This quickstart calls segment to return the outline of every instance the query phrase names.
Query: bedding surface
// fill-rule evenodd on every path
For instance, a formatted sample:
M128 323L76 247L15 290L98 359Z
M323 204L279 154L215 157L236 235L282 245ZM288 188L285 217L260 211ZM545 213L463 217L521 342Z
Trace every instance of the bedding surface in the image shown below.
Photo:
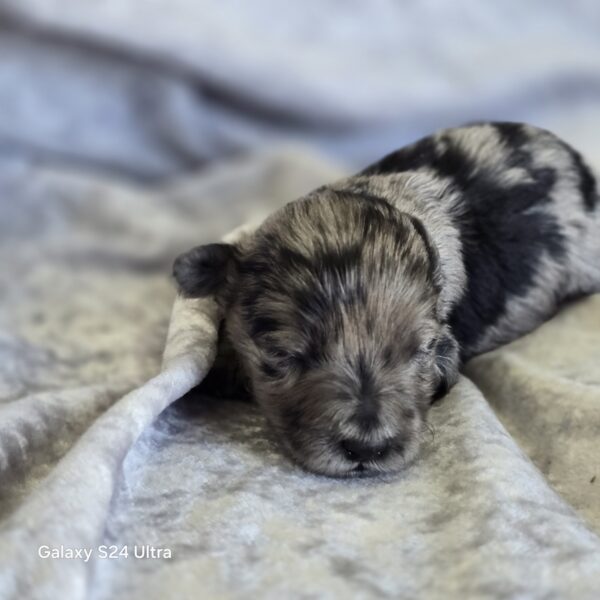
M419 461L402 475L343 482L307 474L283 457L255 405L236 401L217 401L194 393L193 386L204 376L213 358L219 314L212 301L176 301L167 338L174 293L166 273L173 254L238 222L253 218L339 173L322 161L291 153L255 157L149 193L80 176L21 166L5 176L13 193L28 198L4 213L2 242L3 264L2 364L4 401L0 409L1 526L0 531L0 596L8 598L163 598L175 593L184 597L413 597L422 589L431 597L596 597L600 560L598 471L600 296L577 301L532 335L470 363L466 375L431 416L434 432ZM39 556L60 547L90 549L90 560ZM126 548L130 556L102 557L102 547ZM205 201L218 210L222 223L207 219ZM170 556L145 557L167 549ZM240 214L225 209L243 205Z
M495 8L466 10L467 3L378 3L376 12L356 6L352 14L334 0L310 4L280 27L267 28L265 15L276 16L278 3L197 2L120 2L0 0L0 599L273 598L599 598L600 555L600 295L574 301L535 333L469 363L457 387L430 415L433 431L417 464L400 475L343 481L308 474L285 458L254 404L201 396L195 388L213 363L220 313L214 302L178 300L169 274L174 256L194 245L217 240L241 224L256 222L284 203L442 125L483 118L526 120L554 129L600 167L600 46L596 3L507 2ZM532 17L547 14L543 27Z

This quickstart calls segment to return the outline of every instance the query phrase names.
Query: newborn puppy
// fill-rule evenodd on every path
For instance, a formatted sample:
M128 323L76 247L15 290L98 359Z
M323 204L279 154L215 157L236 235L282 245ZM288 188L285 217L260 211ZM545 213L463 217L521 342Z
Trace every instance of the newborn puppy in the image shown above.
M191 297L214 295L225 311L225 334L237 354L250 389L289 452L310 471L337 476L398 470L416 457L432 401L443 396L456 381L462 363L532 330L555 312L561 300L600 290L600 204L594 176L576 151L547 131L515 123L483 123L442 131L393 153L356 175L319 189L273 213L257 230L234 245L214 244L197 247L175 260L174 274L182 294Z

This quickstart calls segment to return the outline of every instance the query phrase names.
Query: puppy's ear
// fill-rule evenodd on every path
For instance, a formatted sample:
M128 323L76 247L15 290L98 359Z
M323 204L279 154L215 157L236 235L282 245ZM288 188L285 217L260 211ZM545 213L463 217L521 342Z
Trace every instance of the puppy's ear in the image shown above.
M422 221L412 215L408 216L415 230L425 247L428 258L428 277L431 283L434 287L439 297L437 312L440 319L445 319L446 308L442 300L442 291L444 283L443 273L442 272L439 253L424 225Z
M432 397L432 404L438 401L445 396L458 380L460 360L458 344L453 336L449 333L445 333L438 341L435 351L435 368L437 377L436 388Z
M214 243L193 248L176 259L173 266L173 275L183 296L190 297L221 296L237 272L238 252L234 245L223 243Z

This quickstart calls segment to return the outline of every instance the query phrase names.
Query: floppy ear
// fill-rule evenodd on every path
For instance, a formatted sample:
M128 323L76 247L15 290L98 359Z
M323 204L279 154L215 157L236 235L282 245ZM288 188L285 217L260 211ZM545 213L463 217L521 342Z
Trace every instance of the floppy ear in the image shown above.
M436 346L435 353L435 368L437 376L437 386L432 397L432 404L443 398L454 385L458 379L460 361L458 344L454 337L449 333L445 333L439 340Z
M406 213L408 216L416 232L421 239L425 247L428 257L429 265L428 276L439 297L437 311L437 315L440 320L445 319L445 315L447 308L444 304L442 297L442 292L444 284L444 279L441 267L440 256L438 251L423 223L420 219Z
M237 250L234 245L223 243L214 243L193 248L176 259L173 266L173 275L178 285L180 293L187 297L202 297L212 295L220 296L234 275L237 265Z

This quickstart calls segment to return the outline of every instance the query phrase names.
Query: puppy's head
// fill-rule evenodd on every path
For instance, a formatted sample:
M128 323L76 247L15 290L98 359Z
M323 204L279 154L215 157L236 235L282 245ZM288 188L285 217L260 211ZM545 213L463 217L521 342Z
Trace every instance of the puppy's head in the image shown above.
M421 222L380 199L324 189L288 205L270 217L250 238L236 246L219 243L196 248L178 258L173 271L183 294L190 296L215 295L225 308L227 331L251 383L253 394L289 452L307 469L332 476L398 470L416 456L430 404L455 382L457 370L457 347L445 323L441 322L436 309L440 285L437 255Z

